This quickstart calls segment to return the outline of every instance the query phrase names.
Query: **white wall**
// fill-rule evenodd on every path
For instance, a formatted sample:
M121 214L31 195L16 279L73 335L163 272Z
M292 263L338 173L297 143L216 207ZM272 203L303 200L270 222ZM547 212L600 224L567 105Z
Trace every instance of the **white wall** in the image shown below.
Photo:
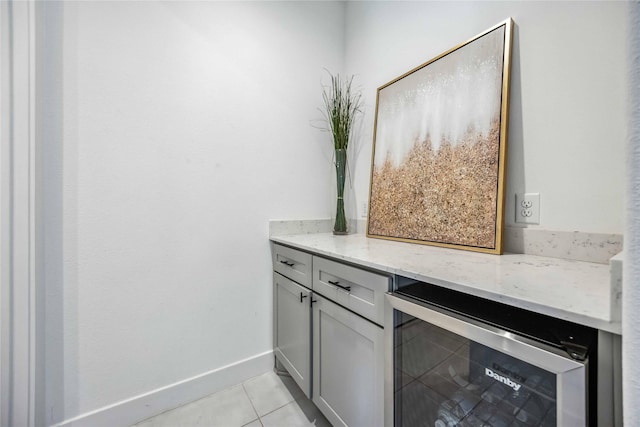
M640 233L640 1L635 1L631 4L629 18L631 28L629 33L630 51L629 85L630 99L628 161L628 172L626 184L627 204L625 230L625 253L623 277L623 288L622 325L624 333L622 361L623 365L623 398L624 420L625 425L631 426L640 424L640 408L636 405L640 398L640 357L638 349L640 349L640 316L637 309L640 303Z
M552 230L615 233L623 232L625 145L627 116L626 94L627 46L627 5L623 2L347 2L345 70L360 77L367 108L360 140L362 147L356 166L355 189L359 209L368 198L372 135L376 89L396 77L511 16L515 23L510 106L510 122L506 195L506 225L514 225L514 196L516 192L539 192L541 200L541 225L532 227Z
M45 133L47 297L47 423L62 421L272 349L272 303L268 220L274 218L323 218L330 217L331 147L326 135L311 126L321 104L320 83L327 68L336 72L343 68L344 4L329 2L66 2L48 4L43 15L43 92Z

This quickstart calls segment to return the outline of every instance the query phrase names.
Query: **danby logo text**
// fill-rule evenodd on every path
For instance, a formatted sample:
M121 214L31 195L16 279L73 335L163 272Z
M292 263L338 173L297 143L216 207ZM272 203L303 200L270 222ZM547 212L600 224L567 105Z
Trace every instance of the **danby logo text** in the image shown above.
M499 375L490 369L489 368L485 368L485 375L490 377L512 388L517 392L521 387L521 384L518 384L507 377Z

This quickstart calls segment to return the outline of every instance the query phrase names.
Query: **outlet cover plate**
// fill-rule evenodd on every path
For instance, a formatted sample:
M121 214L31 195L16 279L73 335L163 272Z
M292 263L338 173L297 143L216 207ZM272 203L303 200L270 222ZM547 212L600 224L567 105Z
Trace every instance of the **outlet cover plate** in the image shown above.
M534 224L540 224L540 193L517 193L515 203L515 223Z

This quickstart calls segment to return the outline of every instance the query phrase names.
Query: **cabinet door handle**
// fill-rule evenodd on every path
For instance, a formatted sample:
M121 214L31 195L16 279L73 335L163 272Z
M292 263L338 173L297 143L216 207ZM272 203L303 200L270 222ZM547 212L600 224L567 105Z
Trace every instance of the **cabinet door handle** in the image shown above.
M296 264L287 261L285 260L281 260L280 263L284 264L290 267L294 266Z
M304 298L306 298L309 296L307 295L303 295L303 292L300 292L300 302L302 303Z
M342 289L346 291L350 291L351 289L351 287L349 286L343 286L339 284L339 281L332 281L328 280L327 282L332 285L337 286L337 287Z

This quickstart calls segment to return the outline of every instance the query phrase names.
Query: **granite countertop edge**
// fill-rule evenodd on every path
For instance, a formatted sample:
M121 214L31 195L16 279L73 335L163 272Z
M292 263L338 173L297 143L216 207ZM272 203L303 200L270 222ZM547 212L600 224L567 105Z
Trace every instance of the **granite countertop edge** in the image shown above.
M335 236L331 233L315 233L294 235L270 236L271 241L308 252L375 270L431 283L458 291L617 334L622 334L621 323L611 308L612 291L608 265L523 254L513 254L495 255L369 238L362 234ZM463 273L467 271L476 277L465 277Z

